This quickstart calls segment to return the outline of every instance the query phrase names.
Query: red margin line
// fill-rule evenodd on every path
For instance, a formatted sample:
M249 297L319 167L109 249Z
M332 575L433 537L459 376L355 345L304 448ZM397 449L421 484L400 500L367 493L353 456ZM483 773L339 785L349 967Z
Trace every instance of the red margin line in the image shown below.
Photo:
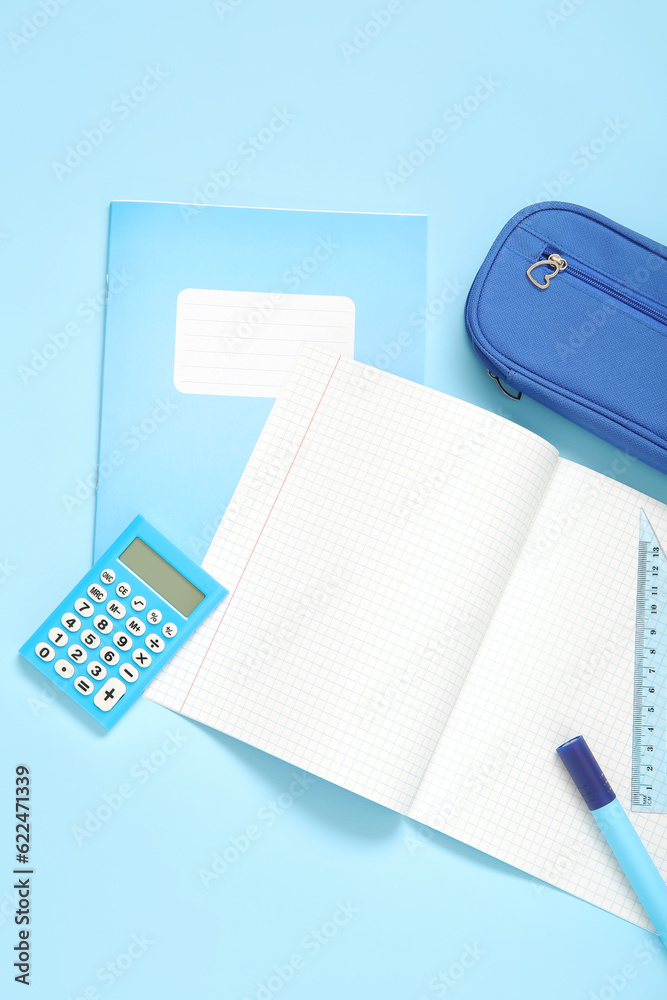
M248 558L237 583L228 601L212 638L193 679L179 710L182 711L189 697L193 687L216 638L225 616L236 593L258 545L264 530L275 507L280 495L323 400L342 356L339 356L331 372L329 378L292 460L269 511L251 552Z

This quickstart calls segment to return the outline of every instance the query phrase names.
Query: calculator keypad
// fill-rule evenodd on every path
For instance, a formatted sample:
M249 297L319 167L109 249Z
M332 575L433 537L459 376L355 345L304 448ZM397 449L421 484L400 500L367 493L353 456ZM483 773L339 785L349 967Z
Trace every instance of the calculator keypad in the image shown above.
M43 639L37 634L33 640L35 656L42 662L50 664L58 677L71 683L72 690L105 713L110 712L132 687L141 687L141 679L146 680L146 672L162 654L170 655L169 647L177 635L179 627L174 621L162 619L168 613L166 605L160 607L156 596L133 593L132 586L123 576L117 580L116 571L108 567L84 580L70 598L71 604L60 617L45 624Z

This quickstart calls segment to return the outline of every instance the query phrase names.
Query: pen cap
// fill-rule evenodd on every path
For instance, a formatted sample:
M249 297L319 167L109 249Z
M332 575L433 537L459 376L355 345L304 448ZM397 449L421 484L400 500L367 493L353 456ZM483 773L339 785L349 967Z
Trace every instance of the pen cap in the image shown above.
M579 735L558 747L557 752L580 792L590 810L594 810L606 805L616 798L615 794L590 749L583 736Z

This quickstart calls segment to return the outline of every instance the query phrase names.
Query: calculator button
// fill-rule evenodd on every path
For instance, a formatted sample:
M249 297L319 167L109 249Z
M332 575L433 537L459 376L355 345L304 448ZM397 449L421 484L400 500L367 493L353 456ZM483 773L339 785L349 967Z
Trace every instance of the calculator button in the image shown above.
M102 615L95 616L95 618L93 623L96 629L103 634L106 634L112 632L114 627L112 622L106 617Z
M113 642L119 649L128 651L132 646L132 640L129 635L124 632L120 631L113 634Z
M171 638L175 636L177 632L177 627L173 622L168 622L163 625L162 630L162 634L167 638Z
M89 601L83 598L78 598L74 603L74 607L78 614L86 618L91 617L94 612L94 605Z
M82 695L90 695L94 689L94 683L88 678L81 675L74 680L74 686Z
M154 625L159 624L162 618L162 615L160 611L156 609L152 609L148 611L146 616L148 623Z
M146 607L147 602L143 596L138 595L131 599L131 605L133 610L138 611L143 611Z
M128 619L124 626L136 636L140 636L144 634L145 630L145 625L141 620L133 616Z
M119 620L125 617L126 609L123 604L114 600L108 602L106 607L109 614L115 619Z
M61 623L68 631L73 632L78 631L81 625L81 621L76 615L69 613L65 613L61 618Z
M151 664L152 660L150 653L137 647L132 653L132 659L139 667L146 668Z
M96 584L91 584L87 589L86 593L91 599L97 603L103 602L107 596L106 590L102 587Z
M100 643L100 637L96 632L90 629L86 629L81 632L80 637L81 642L85 644L88 648L96 648Z
M109 646L105 646L101 648L99 655L101 660L108 666L114 666L120 661L120 655L116 650Z
M164 640L154 633L149 633L144 640L147 648L153 652L158 653L164 650L165 646Z
M129 583L125 582L119 582L116 587L116 595L122 598L125 598L129 596L131 592L131 587Z
M91 661L87 667L87 671L90 676L96 680L102 680L106 677L107 673L106 667L97 661Z
M63 659L57 659L54 665L55 672L65 678L69 678L73 676L75 669L73 664L67 660Z
M119 674L126 680L131 683L136 682L140 675L136 667L128 663L124 663L119 669Z
M41 642L36 645L35 652L39 659L47 662L53 659L55 655L55 650L48 643Z
M127 689L121 680L114 678L102 686L94 696L94 703L101 711L105 712L111 709L118 703Z
M109 585L114 583L116 577L115 572L111 569L103 569L100 575L101 582Z
M74 644L68 648L68 656L77 663L82 663L86 661L87 657L87 653L81 646Z
M56 646L62 646L68 643L68 637L64 631L56 627L50 629L49 633L48 633L50 641Z

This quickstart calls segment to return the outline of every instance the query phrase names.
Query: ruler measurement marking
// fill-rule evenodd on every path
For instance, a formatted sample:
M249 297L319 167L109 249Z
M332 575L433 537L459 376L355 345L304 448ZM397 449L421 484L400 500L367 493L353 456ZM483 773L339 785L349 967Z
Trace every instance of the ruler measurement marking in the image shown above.
M633 709L632 779L632 797L633 805L637 806L641 805L643 796L640 791L641 779L642 747L642 711L643 699L642 692L644 676L643 660L644 656L645 585L645 579L647 544L644 539L640 539L638 551L637 580L637 602L635 636L634 704Z
M667 689L667 608L662 598L662 591L667 581L667 562L662 548L644 511L640 512L640 536L638 548L635 653L633 696L631 785L633 810L645 812L667 812L667 726L665 693Z

